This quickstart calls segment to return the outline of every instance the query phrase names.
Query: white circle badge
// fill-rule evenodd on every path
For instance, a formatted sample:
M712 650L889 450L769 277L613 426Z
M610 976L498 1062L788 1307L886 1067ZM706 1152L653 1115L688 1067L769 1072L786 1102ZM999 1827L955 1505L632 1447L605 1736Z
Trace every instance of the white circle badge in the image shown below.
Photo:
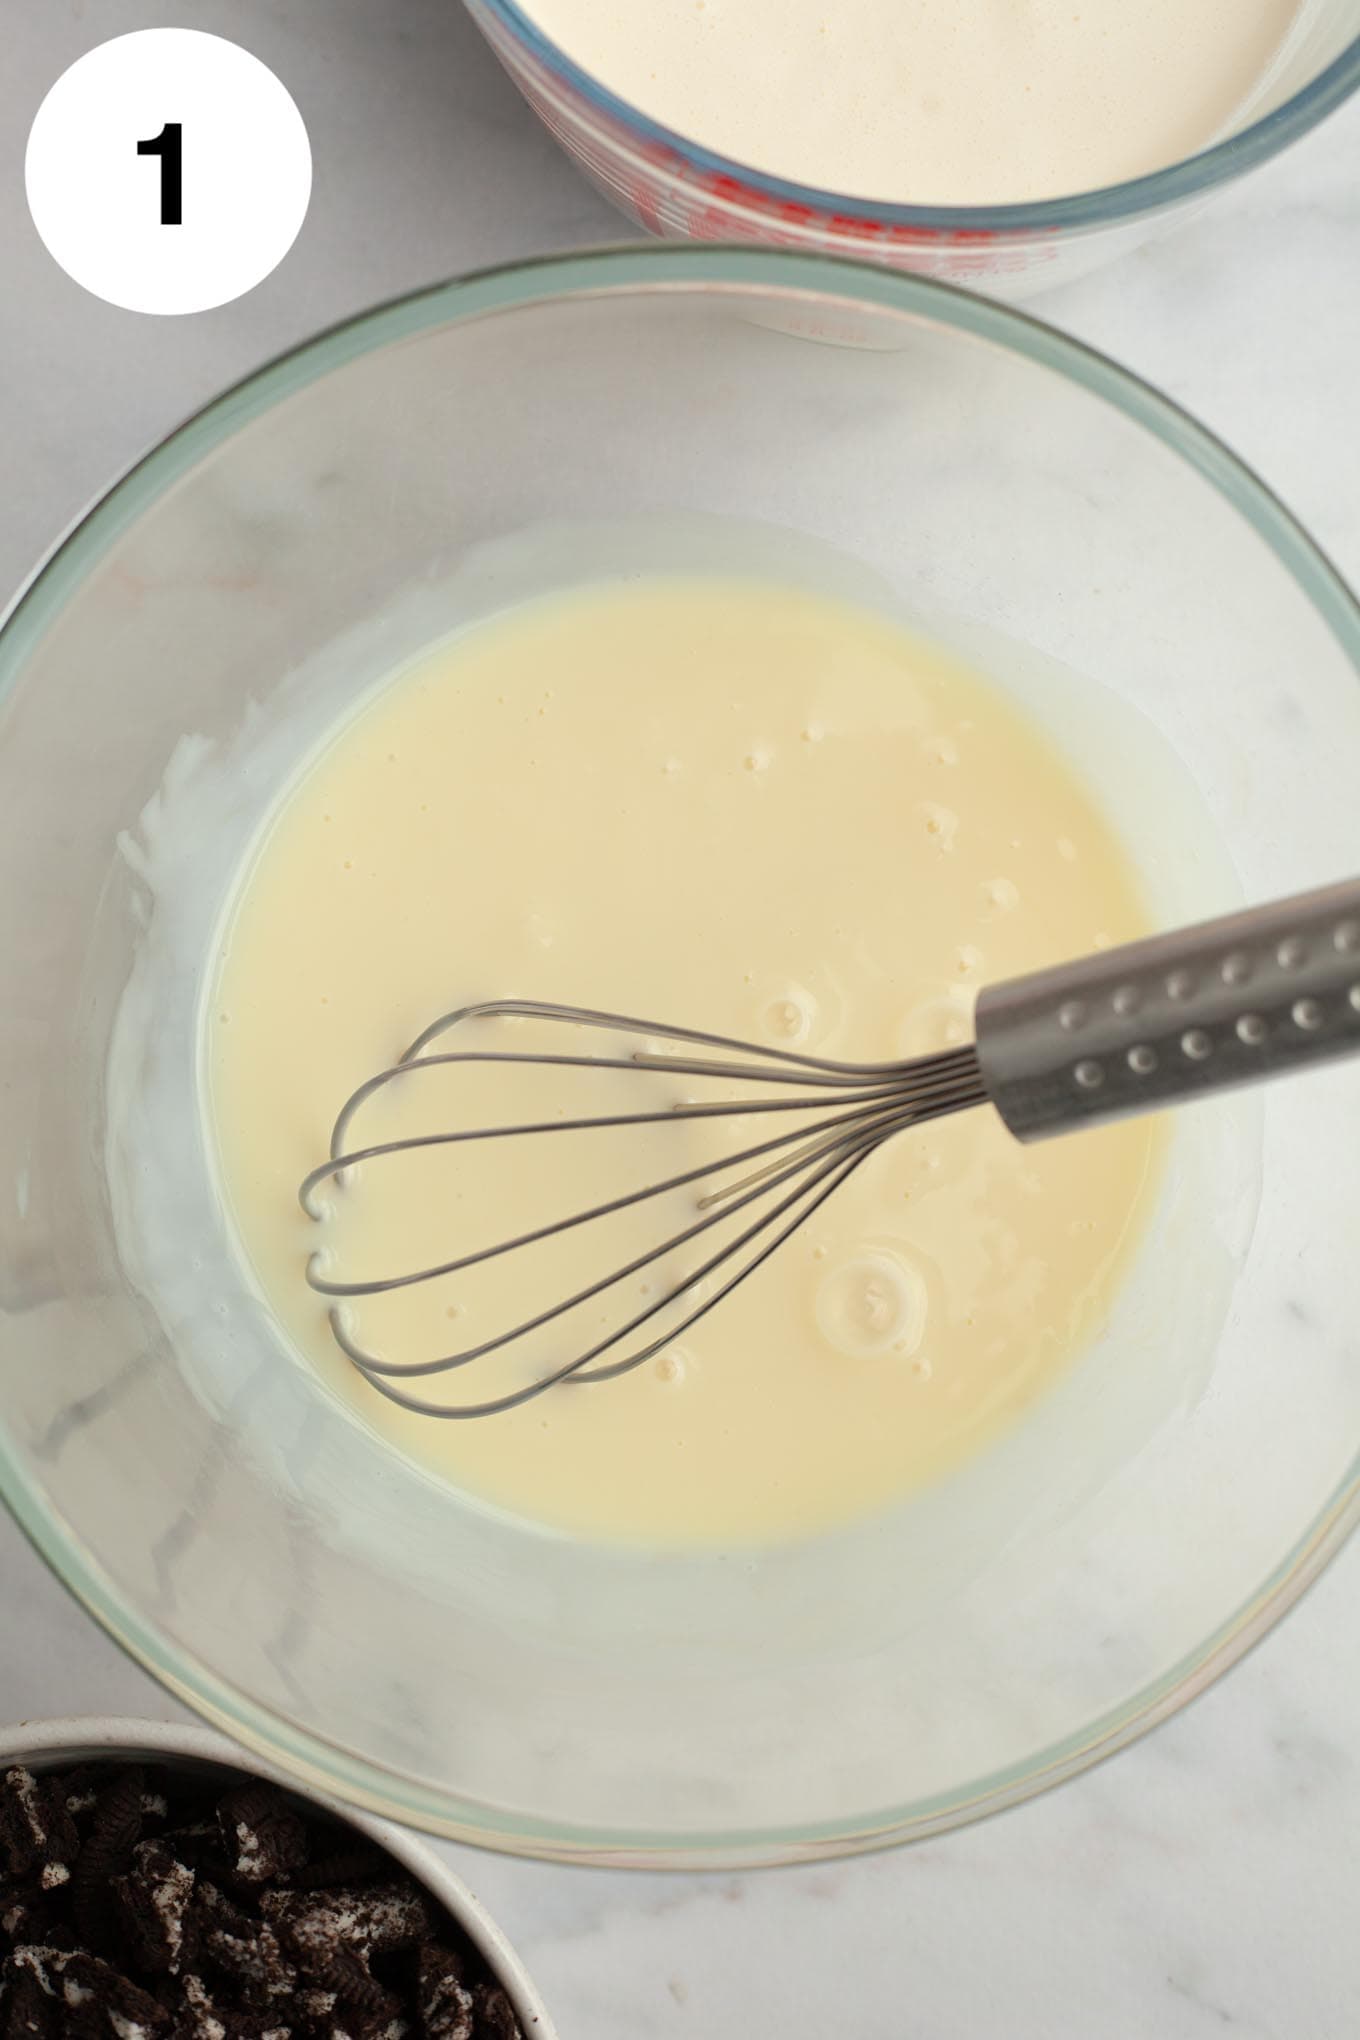
M266 65L236 44L205 32L160 27L126 34L88 51L57 80L41 105L30 132L25 165L28 202L38 232L55 261L81 286L112 304L148 314L185 314L225 304L253 288L279 264L298 234L308 207L313 171L306 127L290 93Z

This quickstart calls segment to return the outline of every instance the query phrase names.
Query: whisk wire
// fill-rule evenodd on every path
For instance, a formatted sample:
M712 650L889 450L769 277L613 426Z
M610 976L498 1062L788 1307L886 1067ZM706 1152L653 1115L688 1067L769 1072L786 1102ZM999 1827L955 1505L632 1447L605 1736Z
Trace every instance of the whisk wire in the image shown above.
M452 1275L540 1243L544 1240L604 1218L612 1217L638 1204L684 1188L723 1169L766 1155L819 1129L798 1128L729 1156L711 1159L677 1175L621 1195L458 1258L401 1275L362 1281L337 1282L321 1274L319 1266L309 1269L309 1281L317 1293L339 1299L386 1294ZM858 1111L822 1125L845 1125L863 1116ZM872 1112L879 1108L869 1105L863 1111ZM583 1126L598 1126L601 1122L587 1122Z
M636 1037L682 1041L698 1046L731 1050L752 1059L780 1063L860 1080L897 1074L905 1067L901 1062L851 1063L816 1057L795 1050L748 1042L739 1038L601 1010L546 1002L503 999L454 1009L429 1025L400 1058L401 1065L415 1061L433 1041L459 1024L478 1019L532 1019L592 1028Z
M464 1022L491 1019L528 1019L587 1027L654 1040L664 1039L737 1052L747 1058L735 1074L758 1081L774 1081L775 1071L761 1075L761 1062L781 1067L785 1081L797 1081L791 1073L797 1070L820 1074L827 1082L860 1085L870 1078L895 1076L904 1066L891 1063L856 1065L818 1058L721 1035L584 1008L576 1008L549 1003L512 1000L489 1002L452 1010L425 1029L395 1063L371 1077L353 1092L339 1113L332 1134L331 1157L341 1154L352 1118L373 1095L416 1065L431 1068L462 1062L521 1063L552 1067L579 1067L633 1070L645 1066L643 1050L626 1058L590 1057L551 1053L529 1054L512 1051L469 1051L431 1057L424 1052L434 1041ZM718 1074L712 1064L700 1066L695 1073Z
M679 1122L692 1119L725 1118L788 1111L812 1111L822 1102L799 1099L743 1100L707 1104L686 1103L644 1113L602 1115L457 1130L404 1138L336 1154L308 1174L299 1190L299 1199L308 1216L319 1219L325 1215L316 1202L315 1193L326 1180L339 1177L349 1169L376 1159L424 1150L488 1140ZM385 1075L411 1075L415 1070L468 1058L442 1057L396 1067ZM856 1096L861 1103L900 1096L904 1087L900 1084L875 1091L860 1090ZM575 1059L594 1068L609 1067L633 1070L632 1062L604 1062L590 1058ZM526 1057L513 1059L540 1065L547 1059Z
M784 1160L720 1211L710 1211L679 1232L573 1294L480 1346L434 1360L416 1363L386 1363L355 1348L351 1340L344 1346L351 1357L389 1377L427 1376L457 1369L506 1347L656 1263L775 1190L808 1166L802 1156ZM881 1115L860 1129L860 1137L840 1140L820 1152L835 1159L877 1143L901 1126L900 1111ZM687 1276L684 1282L622 1330L624 1334L699 1280L745 1242L745 1234L713 1262ZM780 1214L776 1210L760 1222L768 1223ZM513 1241L498 1251L510 1251Z
M522 1388L481 1403L450 1406L409 1397L389 1385L394 1375L416 1371L382 1364L363 1352L332 1319L332 1329L341 1347L377 1389L413 1413L443 1418L469 1418L501 1413L531 1401L552 1387L573 1381L582 1385L617 1378L634 1370L672 1344L736 1288L781 1246L859 1165L877 1143L876 1139L829 1163L720 1252L691 1273L676 1289L654 1302L585 1353ZM625 1359L594 1369L593 1362L700 1283L796 1205L804 1206L751 1260L708 1298L703 1298L683 1320ZM505 1346L518 1334L511 1334L489 1343L483 1353ZM597 1291L622 1278L617 1275L596 1286ZM435 1363L438 1372L449 1363Z
M344 1184L348 1170L422 1150L538 1134L603 1130L777 1112L815 1113L836 1104L830 1114L486 1247L399 1276L340 1282L325 1275L320 1253L308 1262L308 1281L333 1304L328 1319L340 1348L377 1391L413 1413L452 1419L490 1415L520 1406L559 1384L604 1381L630 1372L671 1344L761 1266L878 1146L900 1130L983 1101L985 1094L974 1048L956 1048L910 1062L848 1065L708 1033L596 1011L524 1001L503 1001L448 1013L426 1030L396 1063L359 1086L337 1115L329 1159L306 1177L299 1198L311 1217L324 1215L315 1193L328 1178ZM440 1280L749 1164L760 1165L697 1200L698 1217L646 1251L474 1347L426 1361L392 1362L363 1348L349 1328L342 1304ZM348 1131L360 1107L398 1077L462 1063L648 1072L724 1081L773 1082L818 1095L675 1104L669 1109L468 1128L349 1148ZM503 1352L697 1240L714 1227L773 1197L778 1200L681 1281L580 1354L499 1396L456 1405L424 1401L397 1386L398 1382L444 1375ZM627 1056L476 1050L427 1054L423 1051L464 1020L535 1019L640 1036L648 1045ZM750 1248L758 1249L682 1319L620 1359L595 1364ZM657 1039L715 1049L723 1061L655 1050Z

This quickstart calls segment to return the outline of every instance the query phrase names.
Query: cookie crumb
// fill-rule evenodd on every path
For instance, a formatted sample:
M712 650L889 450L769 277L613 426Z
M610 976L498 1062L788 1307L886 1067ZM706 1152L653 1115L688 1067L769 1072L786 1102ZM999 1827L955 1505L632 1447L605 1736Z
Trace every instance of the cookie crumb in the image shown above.
M140 1766L109 1762L51 1775L16 1767L0 1778L0 2036L5 2040L229 2040L526 2040L510 1999L454 1922L401 1866L347 1827L264 1782L243 1778L224 1789L207 1785L192 1771L156 1768L153 1786Z

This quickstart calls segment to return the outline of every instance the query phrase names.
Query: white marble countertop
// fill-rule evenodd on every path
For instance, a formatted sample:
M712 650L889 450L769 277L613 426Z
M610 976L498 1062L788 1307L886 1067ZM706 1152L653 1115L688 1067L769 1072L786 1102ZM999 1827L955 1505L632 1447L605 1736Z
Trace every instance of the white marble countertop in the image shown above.
M569 2040L823 2040L1204 2040L1228 2030L1256 2040L1337 2040L1360 2033L1360 1550L1352 1546L1301 1608L1225 1683L1139 1747L1036 1804L918 1849L826 1869L707 1879L576 1872L451 1852L519 1944ZM168 18L147 0L8 0L0 81L0 591L7 591L94 491L186 411L278 349L353 308L472 265L619 235L617 222L560 157L500 76L455 0L179 0L169 19L241 40L284 76L309 122L317 167L312 211L297 245L278 271L242 302L190 320L141 319L91 300L54 267L34 235L23 203L22 154L30 117L57 73L97 40ZM1360 379L1360 104L1355 104L1169 240L1033 307L1157 381L1223 434L1296 509L1352 581L1360 581ZM176 1707L90 1625L0 1518L0 1722L55 1713L122 1711L170 1717Z

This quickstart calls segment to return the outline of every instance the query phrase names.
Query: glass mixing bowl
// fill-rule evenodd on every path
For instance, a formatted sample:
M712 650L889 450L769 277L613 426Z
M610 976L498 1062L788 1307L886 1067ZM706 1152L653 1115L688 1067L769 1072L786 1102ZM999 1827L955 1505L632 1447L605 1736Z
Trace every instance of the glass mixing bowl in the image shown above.
M35 575L0 637L0 1487L37 1547L105 1627L182 1698L300 1780L421 1826L514 1850L596 1861L700 1865L801 1859L931 1833L1023 1797L1112 1751L1202 1688L1288 1607L1356 1519L1360 1431L1355 1225L1360 1206L1360 1069L1340 1067L1229 1109L1214 1170L1178 1171L1140 1263L1172 1285L1176 1311L1142 1310L972 1466L877 1519L797 1547L685 1554L593 1547L482 1510L386 1449L280 1343L226 1241L193 1090L202 967L234 858L296 759L270 736L294 714L325 719L461 613L514 595L496 565L525 529L664 531L668 518L849 555L916 610L961 618L1121 694L1167 769L1103 757L1105 777L1149 882L1210 909L1332 880L1356 867L1360 613L1326 560L1264 487L1200 426L1109 362L1018 314L920 279L821 258L686 246L572 256L459 280L359 317L267 367L172 435L109 493ZM1225 857L1178 833L1174 778L1189 771ZM150 1133L127 1099L167 1082L190 1104ZM795 336L832 322L865 343L831 348ZM128 1232L147 1200L165 1222Z
M1281 56L1228 133L1191 158L1108 188L1031 203L958 206L888 204L816 189L754 170L655 122L604 87L538 28L517 0L464 0L469 11L533 109L594 184L638 226L666 238L759 242L804 251L855 255L1014 297L1069 279L1146 240L1152 233L1197 209L1218 187L1265 161L1340 105L1360 84L1360 18L1355 0L1307 0Z

